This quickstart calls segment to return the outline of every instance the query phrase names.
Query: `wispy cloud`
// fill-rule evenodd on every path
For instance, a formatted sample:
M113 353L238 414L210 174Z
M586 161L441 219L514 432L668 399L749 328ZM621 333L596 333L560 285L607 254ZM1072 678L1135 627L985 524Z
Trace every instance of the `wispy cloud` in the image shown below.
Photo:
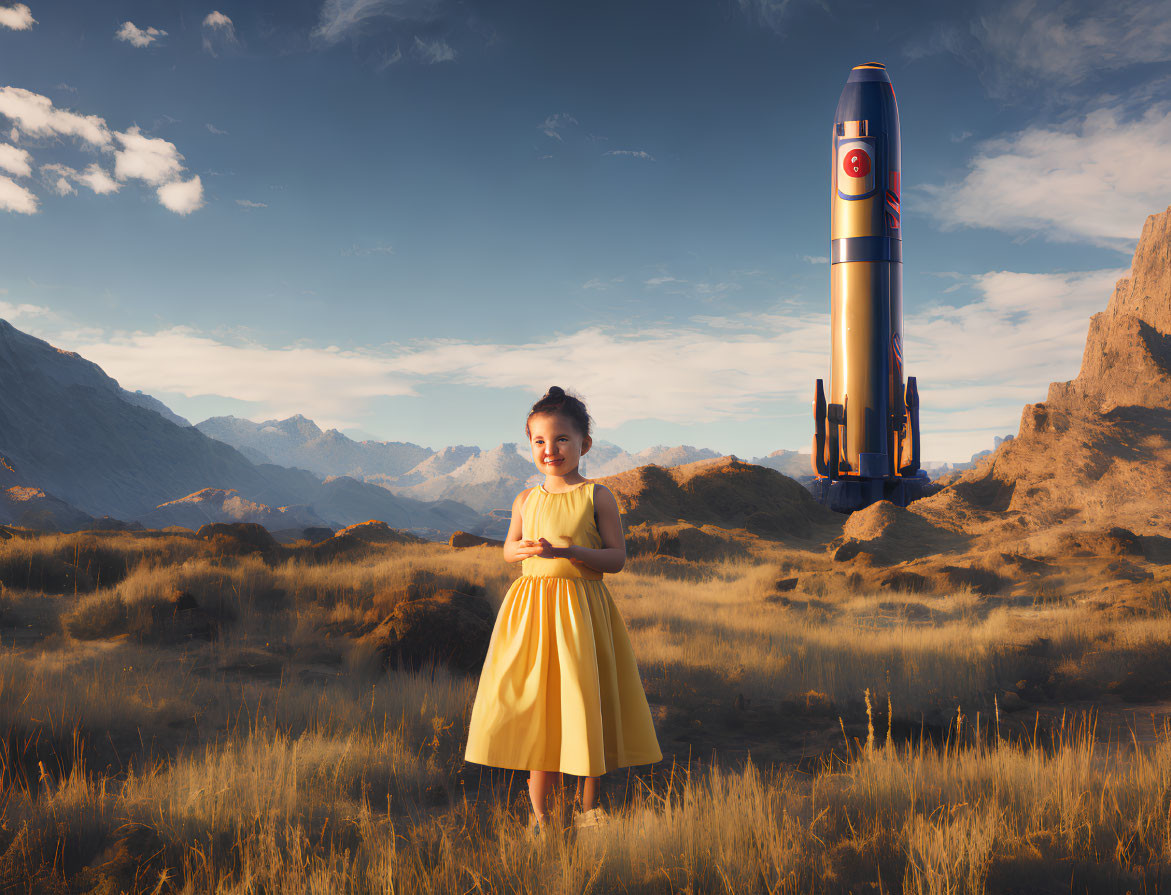
M36 21L33 17L30 8L21 2L10 6L0 6L0 26L13 30L29 30Z
M267 208L268 206L266 203L258 202L245 199L236 199L235 201L237 205L247 209Z
M314 37L330 44L359 36L380 20L394 22L404 21L419 22L431 21L439 16L442 5L440 0L325 0L321 10L318 24L312 33Z
M822 256L802 255L801 259L807 263L817 265L828 264L830 260L828 256Z
M602 154L605 156L624 156L653 162L655 159L651 154L642 150L610 150Z
M388 244L378 244L367 246L362 246L355 244L341 251L342 256L353 257L357 257L373 255L389 255L394 254L394 247Z
M231 18L219 11L211 11L202 21L203 49L213 56L217 56L220 52L239 48L240 42L234 24Z
M49 183L51 188L59 195L66 195L74 193L70 183L84 185L94 193L102 195L119 191L121 185L115 180L97 163L93 163L83 172L62 164L53 163L41 166L39 170Z
M422 61L429 64L452 61L456 58L456 51L445 41L441 39L425 40L415 35L414 40L415 52Z
M1038 87L1061 91L1109 72L1135 65L1171 61L1171 9L1168 4L1146 0L1120 0L1107 4L1089 0L1009 0L982 11L962 25L942 24L925 40L907 45L904 53L911 59L946 51L975 68L990 93L1000 98L1034 96Z
M794 4L792 0L738 0L740 9L752 20L779 33L783 32L783 25L791 8ZM826 0L816 0L818 6L828 13L830 9Z
M568 113L555 113L546 117L546 119L536 127L546 136L559 141L563 141L562 131L569 126L578 124L578 120Z
M207 123L205 126L208 131L214 135L228 135L228 131L218 128L210 123Z
M24 303L12 303L0 300L0 317L10 322L23 319L34 318L41 318L52 315L50 310L43 306ZM8 290L0 290L1 294Z
M166 31L152 27L148 27L143 30L130 21L125 21L115 33L115 38L121 41L129 43L133 46L141 48L147 47L160 38L167 35Z
M1034 126L1015 134L979 144L965 177L956 183L922 186L921 193L937 201L916 201L915 208L938 218L945 227L964 226L982 227L1021 233L1035 233L1056 241L1080 241L1130 251L1147 215L1171 205L1171 166L1166 164L1167 147L1171 142L1171 104L1149 108L1140 118L1126 120L1117 110L1099 109L1065 127Z
M581 288L585 290L599 290L603 291L612 288L616 284L624 282L625 277L619 276L605 280L598 278L592 278L581 285Z

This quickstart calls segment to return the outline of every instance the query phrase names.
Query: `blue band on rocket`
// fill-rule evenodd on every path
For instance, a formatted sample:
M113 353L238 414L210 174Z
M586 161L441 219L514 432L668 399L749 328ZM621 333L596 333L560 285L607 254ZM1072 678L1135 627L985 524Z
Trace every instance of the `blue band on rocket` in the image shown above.
M831 264L858 261L885 261L902 262L902 240L885 237L868 236L837 239L831 241Z

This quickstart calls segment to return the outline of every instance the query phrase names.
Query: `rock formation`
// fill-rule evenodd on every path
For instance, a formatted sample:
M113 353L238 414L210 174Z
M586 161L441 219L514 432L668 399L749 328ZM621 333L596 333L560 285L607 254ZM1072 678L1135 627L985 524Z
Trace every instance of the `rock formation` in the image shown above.
M911 505L913 510L945 527L1014 537L1060 524L1072 527L1125 527L1141 535L1165 532L1171 522L1171 208L1146 220L1129 275L1118 282L1105 310L1091 317L1080 373L1072 382L1051 383L1046 401L1024 406L1018 436L1000 444L993 454L954 478L942 480L950 487Z

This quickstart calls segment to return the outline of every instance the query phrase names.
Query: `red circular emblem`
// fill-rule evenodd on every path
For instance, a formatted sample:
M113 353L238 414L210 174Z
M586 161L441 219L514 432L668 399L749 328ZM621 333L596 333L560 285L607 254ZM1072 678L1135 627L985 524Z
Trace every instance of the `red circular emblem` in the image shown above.
M871 161L869 156L863 149L852 149L844 154L843 165L844 172L848 176L858 178L866 177L871 172Z

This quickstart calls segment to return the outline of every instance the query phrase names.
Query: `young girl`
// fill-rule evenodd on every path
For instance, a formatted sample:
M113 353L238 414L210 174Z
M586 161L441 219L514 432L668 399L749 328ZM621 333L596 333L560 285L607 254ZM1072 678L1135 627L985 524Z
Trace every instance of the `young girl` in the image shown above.
M562 784L564 772L585 779L578 825L586 826L605 821L604 811L596 805L601 774L617 768L660 761L662 756L626 628L602 576L620 571L626 560L625 544L616 499L606 487L586 480L578 470L580 459L591 447L590 418L583 403L554 385L533 407L525 424L533 460L546 482L517 495L503 551L506 562L522 561L522 572L504 597L495 622L471 715L465 759L478 764L529 771L529 790L535 814L534 831L539 831L548 814L547 799L552 783Z

